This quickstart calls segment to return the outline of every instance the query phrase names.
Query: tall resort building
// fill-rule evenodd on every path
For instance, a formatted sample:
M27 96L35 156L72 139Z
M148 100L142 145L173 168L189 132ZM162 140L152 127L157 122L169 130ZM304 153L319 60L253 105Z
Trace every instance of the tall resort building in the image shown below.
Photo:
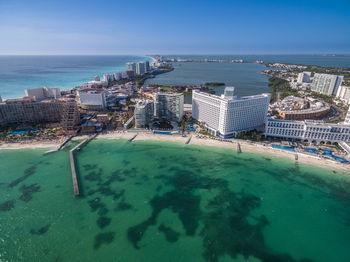
M175 93L158 93L154 95L155 115L160 119L165 119L171 121L181 121L182 118L184 113L184 96L183 94Z
M344 124L350 125L350 107L345 118Z
M304 83L310 83L311 81L311 72L301 72L303 73L299 73L297 79L297 83L301 84Z
M237 98L239 97L234 96L234 87L226 87L223 95L219 96L194 90L192 94L192 117L205 125L208 131L212 134L222 138L228 138L236 136L239 132L252 130L254 129L263 130L266 120L270 98L270 94L263 94Z
M135 118L135 127L138 128L144 128L148 125L149 125L152 120L153 120L154 110L154 104L152 100L141 100L140 102L139 100L135 106L134 116Z
M136 63L132 62L128 62L127 64L126 62L126 70L129 71L133 71L135 75L136 73Z
M147 72L146 69L146 63L144 62L138 62L136 66L136 74L138 75L142 75L146 73Z
M340 86L342 82L344 77L342 76L333 75L329 74L323 74L315 73L314 78L311 85L311 90L322 94L330 96L333 95L337 95L339 86Z

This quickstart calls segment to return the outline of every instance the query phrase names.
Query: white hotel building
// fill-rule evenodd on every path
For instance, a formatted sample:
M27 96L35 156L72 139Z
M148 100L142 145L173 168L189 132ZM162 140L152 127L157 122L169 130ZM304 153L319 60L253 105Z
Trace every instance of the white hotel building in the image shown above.
M238 98L232 94L234 94L234 87L226 87L224 95L218 96L194 90L192 94L192 117L198 121L204 123L208 131L213 135L224 138L228 138L236 136L239 132L252 130L255 129L263 129L266 119L270 98L270 94L263 94Z
M297 140L311 142L315 141L316 143L325 142L350 142L350 116L343 124L332 124L321 121L307 120L303 121L285 120L275 119L269 118L267 121L264 135L267 137L274 137L295 139Z

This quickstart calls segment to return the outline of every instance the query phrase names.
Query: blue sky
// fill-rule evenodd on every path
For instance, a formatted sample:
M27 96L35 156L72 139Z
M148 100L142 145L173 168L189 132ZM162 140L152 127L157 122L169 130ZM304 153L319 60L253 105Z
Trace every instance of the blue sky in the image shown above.
M315 0L302 1L294 0L268 1L248 0L244 1L224 0L209 1L205 0L148 1L134 0L113 1L101 0L97 1L83 0L38 1L34 0L0 0L0 54L169 54L255 54L350 53L350 0L337 0L329 1Z

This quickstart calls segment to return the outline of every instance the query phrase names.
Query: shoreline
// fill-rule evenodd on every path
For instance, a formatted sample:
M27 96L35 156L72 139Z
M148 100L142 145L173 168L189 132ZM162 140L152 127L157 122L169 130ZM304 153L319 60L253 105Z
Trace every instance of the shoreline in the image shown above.
M150 132L126 132L120 131L122 132L113 132L106 134L101 134L97 136L97 139L124 139L128 140L137 134L136 138L132 141L160 141L180 143L185 144L187 140L191 137L190 145L207 146L211 146L229 149L237 151L237 145L239 142L243 153L245 152L262 155L267 155L275 157L288 159L294 162L296 153L298 156L298 162L304 164L327 169L331 171L341 171L346 173L350 173L350 165L343 164L330 160L302 153L291 152L257 144L243 140L230 140L220 141L209 138L200 138L195 135L184 137L177 135L168 135L154 134ZM89 136L74 137L73 140L85 139Z
M239 142L243 154L244 152L258 154L262 156L266 155L278 158L282 158L291 160L295 163L295 155L299 155L297 162L303 164L326 169L333 171L341 171L350 174L350 165L340 163L327 159L323 159L317 156L314 156L303 153L290 152L250 142L243 140L229 140L221 141L208 138L200 138L195 135L189 135L185 137L177 135L168 135L154 134L146 131L138 132L116 131L118 132L111 132L107 134L100 134L94 139L124 139L128 140L137 134L136 138L132 141L159 141L180 143L184 144L191 138L189 145L210 146L234 150L237 152L237 146ZM40 143L33 142L29 143L0 143L0 150L30 149L51 148L58 148L61 143L51 142L38 142ZM74 141L90 137L86 135L84 136L79 136L72 139Z

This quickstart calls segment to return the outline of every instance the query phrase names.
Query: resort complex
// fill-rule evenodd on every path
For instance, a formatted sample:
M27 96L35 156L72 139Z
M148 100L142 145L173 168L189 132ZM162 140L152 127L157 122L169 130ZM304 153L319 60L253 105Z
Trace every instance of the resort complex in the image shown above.
M62 91L57 87L44 87L25 90L25 97L16 99L8 99L0 102L0 126L4 130L2 139L14 139L13 135L18 131L26 139L36 139L23 130L35 130L36 135L41 129L55 137L73 136L115 131L148 132L186 137L188 135L203 136L209 138L233 141L239 138L255 139L268 145L271 140L283 143L286 140L300 143L300 149L308 145L334 144L350 155L350 114L347 110L350 93L347 80L342 76L322 73L315 73L306 66L276 63L264 65L268 67L280 68L280 70L266 70L262 73L272 76L270 80L283 85L282 89L271 89L271 93L266 93L240 97L235 95L235 88L215 82L197 86L143 86L145 80L173 70L172 63L178 61L200 63L243 63L245 61L187 60L158 56L153 56L153 61L127 62L125 71L103 74L102 79L97 75L90 81L71 89ZM216 91L216 86L222 86L222 93ZM256 64L264 64L264 61L257 61Z
M307 120L303 121L290 121L286 120L274 119L268 118L266 125L264 135L268 137L274 137L287 138L301 141L321 143L332 142L350 142L350 124L345 122L344 124L336 124L326 123L322 121Z
M234 87L226 87L223 95L219 96L205 93L198 91L193 91L192 100L192 117L198 121L203 123L207 129L209 133L222 138L235 137L238 132L247 131L255 129L263 129L266 121L268 107L270 99L270 94L264 94L239 98L234 95Z

